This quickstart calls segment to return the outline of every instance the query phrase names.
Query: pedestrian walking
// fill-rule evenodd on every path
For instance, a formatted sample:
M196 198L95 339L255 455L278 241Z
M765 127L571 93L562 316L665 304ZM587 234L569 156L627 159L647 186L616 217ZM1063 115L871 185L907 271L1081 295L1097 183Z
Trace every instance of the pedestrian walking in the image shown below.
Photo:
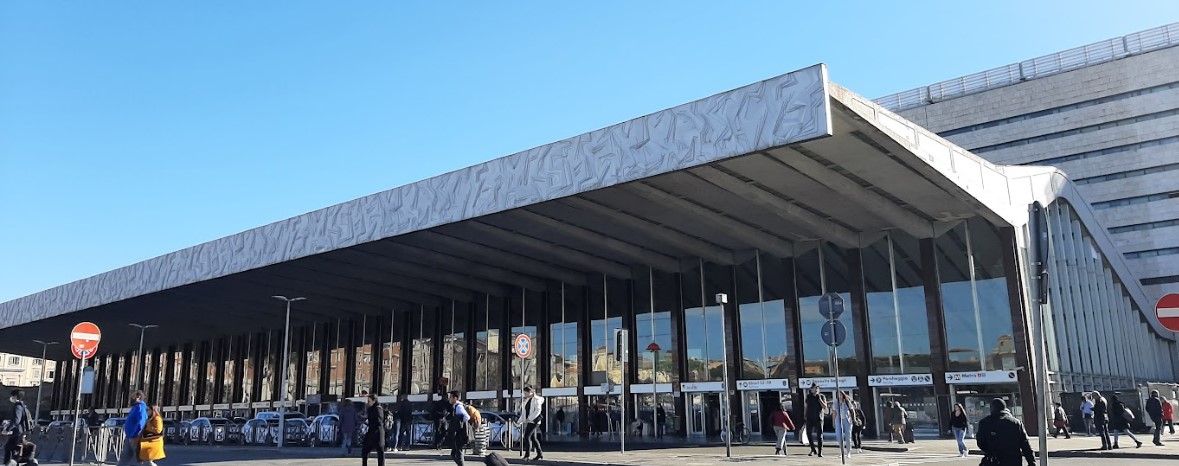
M407 451L412 443L412 438L410 434L413 420L413 404L409 402L406 394L401 394L398 401L394 406L395 412L395 423L393 452L403 451Z
M892 428L900 444L911 443L911 438L906 436L906 430L908 423L908 413L898 400L893 405L893 424Z
M338 404L339 431L341 436L341 447L345 456L351 456L354 439L358 421L358 413L348 400L341 400Z
M660 404L656 409L656 438L663 438L665 431L667 417L665 408Z
M1099 435L1101 442L1101 450L1108 450L1112 449L1112 444L1109 433L1109 408L1107 400L1098 391L1094 391L1090 395L1093 402L1093 420L1095 431Z
M809 456L817 455L818 457L822 457L823 442L824 420L828 407L825 396L820 392L820 388L816 385L812 385L810 393L807 395L805 403L805 426L810 448Z
M163 420L159 405L152 405L148 407L147 415L147 419L145 427L141 432L137 441L138 445L138 458L141 464L146 464L149 466L156 466L155 461L165 458L164 447L164 433Z
M370 453L376 452L377 466L384 466L385 462L385 448L386 438L385 419L387 415L383 407L379 404L376 394L368 394L366 401L366 414L365 419L367 427L362 444L362 466L366 466Z
M965 412L965 409L962 403L957 403L953 406L950 421L951 428L958 445L959 457L966 457L968 453L968 449L965 443L965 436L969 426L969 420Z
M1089 394L1084 396L1080 409L1086 430L1087 436L1094 436L1093 423L1094 412L1093 410L1094 404L1091 398L1091 394Z
M1119 439L1120 435L1124 434L1131 438L1136 444L1136 448L1140 448L1142 444L1130 429L1130 424L1134 419L1134 415L1116 395L1111 396L1111 402L1109 412L1109 426L1113 433L1113 449L1119 449Z
M977 445L984 454L982 465L1007 466L1020 466L1021 458L1025 459L1029 466L1035 465L1035 455L1030 446L1023 423L1008 411L1005 401L1000 398L996 398L991 401L991 414L980 421L976 441Z
M894 415L895 411L894 406L894 402L890 400L886 402L883 411L882 409L884 430L886 430L888 435L888 441L891 442L895 441L894 435L895 431L893 427L894 423Z
M432 411L434 430L433 447L436 451L442 449L445 440L448 436L446 432L448 422L447 418L451 409L451 405L447 402L448 394L443 392L442 395L433 405Z
M864 427L866 424L866 416L857 398L857 400L852 405L853 412L852 427L852 436L853 446L858 453L863 453L862 444L862 438Z
M1170 400L1165 397L1160 397L1162 402L1162 418L1164 423L1168 426L1170 435L1174 435L1175 433L1174 423L1175 411L1174 401Z
M851 434L853 419L852 401L850 396L846 391L841 391L836 395L835 408L833 412L833 422L836 428L837 443L841 450L841 452L845 450L850 454L853 448L853 443L851 438Z
M463 450L469 439L468 429L470 422L470 417L464 405L460 401L458 391L451 391L448 395L448 399L452 410L449 414L449 424L447 428L447 436L451 446L450 456L454 460L456 465L463 466L465 461Z
M1157 446L1163 446L1161 439L1161 435L1163 427L1163 415L1162 402L1158 390L1152 390L1150 397L1147 402L1145 408L1146 412L1150 417L1154 426L1153 444Z
M4 465L8 465L14 456L14 453L18 451L25 437L31 429L33 424L29 409L25 405L22 400L24 394L23 390L15 389L10 392L10 402L14 405L12 421L7 425L6 432L9 436L4 447Z
M788 432L796 429L795 425L783 406L779 405L777 410L771 414L770 423L776 434L775 455L787 455L787 442Z
M143 391L135 390L130 395L130 410L126 418L123 428L125 437L117 465L119 466L139 464L139 448L137 444L140 435L146 425L147 419L147 406L143 400L144 396Z
M1057 438L1062 431L1066 439L1071 439L1071 435L1067 420L1067 416L1060 402L1054 403L1053 420L1054 431L1053 432L1053 438Z
M535 394L531 386L526 386L523 390L523 394L518 415L518 421L521 425L523 438L523 460L528 461L533 449L537 452L534 460L543 459L543 452L538 431L543 421L543 414L544 398Z
M558 435L562 435L566 434L566 427L565 423L566 419L566 415L563 407L560 407L555 414L555 418L557 425Z

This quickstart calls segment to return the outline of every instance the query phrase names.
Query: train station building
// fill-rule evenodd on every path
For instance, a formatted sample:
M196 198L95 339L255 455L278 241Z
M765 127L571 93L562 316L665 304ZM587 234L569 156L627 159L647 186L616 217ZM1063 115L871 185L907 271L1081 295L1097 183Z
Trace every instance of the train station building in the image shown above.
M1131 389L1145 382L1176 382L1179 366L1175 336L1153 319L1154 302L1094 209L1063 170L1049 166L997 165L830 81L825 66L817 65L602 129L257 228L0 304L0 351L28 354L41 351L31 340L64 340L75 322L92 321L104 330L94 369L96 391L83 397L84 407L121 408L135 386L175 417L269 409L285 398L295 407L371 392L423 401L443 390L457 390L482 410L507 410L526 384L548 398L549 433L588 433L594 411L616 406L625 380L629 420L652 421L655 405L666 408L669 435L704 441L719 436L724 391L731 393L728 408L757 434L765 430L763 419L780 403L799 411L803 390L816 384L829 393L837 383L860 399L872 430L881 431L885 403L902 402L921 436L947 431L949 406L960 401L978 419L991 398L1004 396L1034 429L1037 385L1044 381L1053 397L1082 391ZM834 358L821 336L820 297L831 292L844 298L847 337ZM59 367L53 409L73 407L79 365L64 346L49 348ZM1033 241L1038 229L1048 248L1047 304L1039 307ZM526 360L512 355L513 338L527 334L537 350ZM614 329L629 331L627 365L617 363ZM289 342L285 331L286 305L274 295L307 298L291 304ZM140 331L129 323L154 324L139 355ZM282 396L283 350L287 342L289 384Z

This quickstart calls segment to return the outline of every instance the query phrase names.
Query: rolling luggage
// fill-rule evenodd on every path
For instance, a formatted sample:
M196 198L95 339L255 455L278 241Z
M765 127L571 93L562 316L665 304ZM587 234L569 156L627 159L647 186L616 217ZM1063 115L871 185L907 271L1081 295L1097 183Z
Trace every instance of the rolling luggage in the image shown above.
M903 431L904 433L903 437L905 443L914 443L914 431L912 425L907 423Z
M490 452L485 458L485 466L509 466L509 464L504 457L503 457L497 452Z

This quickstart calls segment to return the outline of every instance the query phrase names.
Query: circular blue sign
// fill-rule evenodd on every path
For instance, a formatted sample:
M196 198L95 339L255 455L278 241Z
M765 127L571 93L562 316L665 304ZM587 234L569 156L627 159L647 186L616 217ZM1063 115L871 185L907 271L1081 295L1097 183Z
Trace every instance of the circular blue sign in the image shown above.
M834 320L839 318L844 311L844 299L837 293L828 293L819 298L818 308L821 315L828 320Z
M840 346L845 342L847 335L846 327L839 320L833 320L824 323L821 328L821 335L823 342L829 346Z

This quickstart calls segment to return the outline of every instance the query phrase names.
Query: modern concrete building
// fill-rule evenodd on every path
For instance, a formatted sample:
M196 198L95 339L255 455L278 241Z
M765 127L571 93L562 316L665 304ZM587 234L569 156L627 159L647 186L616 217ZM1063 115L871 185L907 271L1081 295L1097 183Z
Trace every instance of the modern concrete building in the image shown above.
M995 396L1008 398L1017 413L1034 413L1044 358L1056 374L1050 392L1132 388L1138 380L1176 381L1176 338L1147 317L1154 304L1080 190L1057 168L996 165L827 80L826 68L814 66L558 142L313 212L0 304L0 350L31 353L31 338L64 338L73 324L88 319L105 329L96 368L98 389L84 402L101 407L120 407L138 367L144 367L147 394L176 416L267 409L284 400L355 396L366 390L424 401L445 387L486 410L507 409L523 385L533 385L568 416L560 432L589 432L599 406L611 411L621 393L610 385L626 381L632 416L650 421L655 405L666 407L672 434L703 439L717 436L728 411L762 434L767 413L781 403L800 411L802 390L816 384L830 394L836 384L859 396L877 429L889 400L907 406L920 435L946 432L950 403L964 402L973 415ZM847 340L835 358L821 336L820 300L834 293L846 303ZM1047 218L1041 237L1049 238L1048 314L1039 313L1031 240L1039 228L1033 218ZM65 376L54 395L58 408L72 400L79 364L57 347ZM510 353L515 336L529 335L538 355L524 361ZM612 331L628 329L628 365L618 365ZM142 355L135 354L140 335L127 322L157 322ZM289 341L284 327L285 305L272 295L308 297L294 304Z
M1095 214L1096 223L1109 233L1116 251L1123 256L1133 279L1141 283L1148 301L1153 302L1168 293L1179 293L1179 144L1179 30L1179 22L1029 60L877 99L878 103L995 164L1053 166L1066 173ZM1058 306L1057 322L1069 322L1057 338L1070 343L1053 371L1059 371L1066 389L1081 388L1103 362L1093 359L1086 348L1109 348L1097 338L1105 324L1079 316L1080 306ZM1075 235L1066 211L1054 211L1054 235ZM1134 348L1119 348L1115 353L1136 354ZM1078 249L1077 257L1088 254ZM1134 372L1122 374L1133 379Z

